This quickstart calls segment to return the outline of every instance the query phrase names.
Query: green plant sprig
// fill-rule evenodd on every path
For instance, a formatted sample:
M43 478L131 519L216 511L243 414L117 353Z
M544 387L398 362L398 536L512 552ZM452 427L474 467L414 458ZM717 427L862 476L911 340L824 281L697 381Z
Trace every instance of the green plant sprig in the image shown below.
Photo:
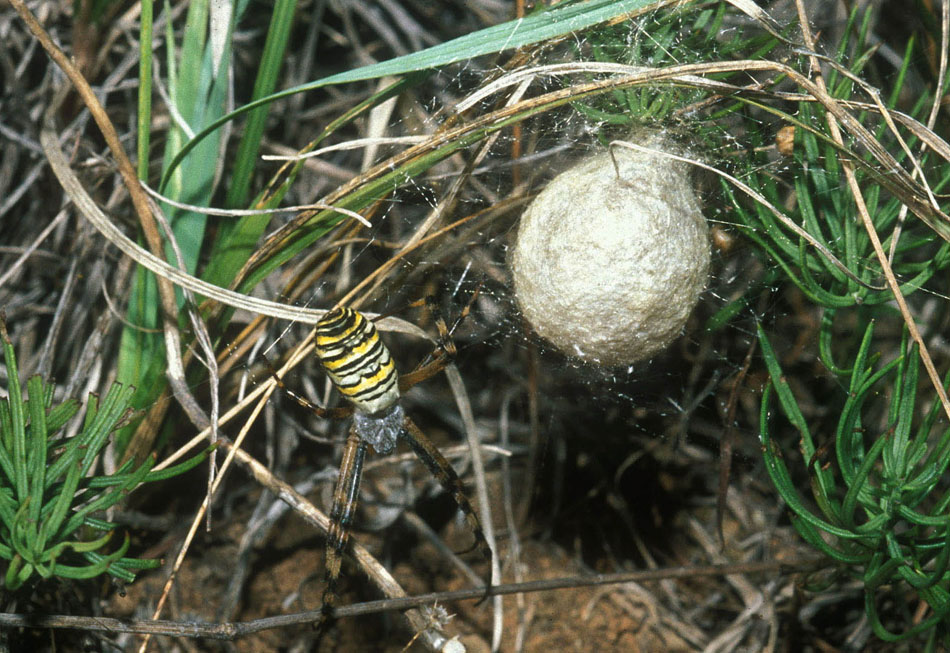
M934 433L941 406L934 404L921 419L916 415L919 357L905 334L898 357L882 365L875 365L879 357L871 354L874 326L872 321L866 328L853 365L835 433L834 446L838 472L826 463L788 384L777 357L762 327L758 331L762 354L770 376L761 401L760 434L767 471L779 493L792 512L794 527L812 546L845 565L847 572L863 580L869 619L876 635L885 641L899 641L944 624L950 614L950 521L947 511L950 500L950 487L943 478L950 461L950 428ZM882 592L912 591L928 604L934 614L919 625L905 624L902 631L896 633L885 626L877 605ZM817 513L795 487L787 458L776 441L772 416L773 397L777 398L781 412L799 433L801 458L808 476ZM868 416L874 409L869 400L878 398L885 387L891 394L886 415ZM887 427L873 427L883 420Z
M824 111L810 102L798 102L795 112L784 111L740 97L750 108L768 112L795 128L795 148L786 170L796 173L789 181L769 174L751 173L745 181L774 205L784 206L790 185L795 203L788 216L848 266L852 273L868 285L857 284L777 221L766 206L749 206L724 184L724 194L736 210L736 223L814 304L831 309L890 303L892 294L880 284L884 274L874 255L870 239L854 218L857 206L847 190L841 159L851 160L877 233L886 234L883 245L890 250L894 236L900 234L891 265L905 297L913 293L950 265L950 244L916 221L895 230L907 197L887 179L888 173L870 156L839 147L829 136ZM854 82L838 69L857 75L865 66L873 49L865 44L870 23L867 14L858 26L858 10L854 11L837 53L837 68L833 67L826 83L833 98L849 103L854 92ZM920 159L921 168L935 174L930 186L936 194L950 183L950 167L938 157L936 170L931 167L935 157L925 154ZM898 164L905 164L907 155L882 120L873 131L881 145L893 153ZM888 95L887 109L893 110L913 58L914 40L909 41L893 89ZM746 127L753 140L761 131L761 114L757 112ZM916 103L911 115L924 116L930 99L925 94ZM752 157L750 170L768 169L775 166L761 157ZM866 125L874 114L865 111L855 117ZM913 133L906 136L907 146L914 149L918 142ZM764 152L765 139L760 136L754 151ZM846 65L847 51L856 52L851 63ZM831 361L823 355L823 361L831 367Z
M58 433L81 408L73 398L53 407L53 386L35 375L27 383L27 401L23 400L14 350L1 315L0 334L9 385L9 396L0 400L0 558L8 562L2 581L8 590L16 590L35 577L82 579L107 573L128 583L135 579L135 571L159 566L160 561L125 557L131 542L126 534L117 550L104 552L117 526L91 515L112 507L144 483L163 479L189 470L206 458L206 451L174 467L153 473L154 456L134 469L131 460L113 475L92 475L94 464L113 433L131 412L129 403L135 388L114 384L101 401L91 394L81 432L72 437L56 437ZM90 534L105 532L96 538Z

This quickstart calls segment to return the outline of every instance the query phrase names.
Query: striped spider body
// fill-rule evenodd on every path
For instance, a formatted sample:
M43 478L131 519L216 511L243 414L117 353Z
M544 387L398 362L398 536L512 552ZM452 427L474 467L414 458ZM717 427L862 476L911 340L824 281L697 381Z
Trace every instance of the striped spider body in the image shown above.
M374 324L361 313L351 308L338 308L328 313L316 326L315 353L335 387L354 406L354 427L361 439L371 445L378 454L385 455L392 453L404 423L404 413L399 403L398 377L391 354L381 339Z
M400 377L397 373L391 353L381 339L373 322L357 310L350 308L337 308L327 313L315 326L316 354L332 383L350 405L345 409L325 409L294 393L274 374L277 384L301 405L322 417L339 418L353 416L353 421L345 445L333 498L326 549L325 589L318 628L330 621L337 596L337 587L350 528L357 506L361 476L367 447L372 446L376 453L385 455L393 452L399 439L406 442L426 468L455 500L475 538L474 546L488 562L492 555L476 512L466 494L461 480L451 465L400 406L399 399L402 392L442 371L456 353L449 331L431 299L425 301L435 316L439 332L439 346L429 362ZM468 314L477 292L457 320L456 325ZM490 584L490 577L486 582L486 591Z

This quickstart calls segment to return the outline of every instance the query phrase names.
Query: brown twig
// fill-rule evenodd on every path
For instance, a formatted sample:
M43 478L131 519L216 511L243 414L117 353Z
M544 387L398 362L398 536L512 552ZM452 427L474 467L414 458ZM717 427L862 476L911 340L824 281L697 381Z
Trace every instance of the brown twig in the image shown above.
M757 344L757 339L753 338L743 362L742 367L734 379L727 403L726 412L724 419L724 428L720 442L720 457L719 476L716 508L717 534L721 548L725 546L723 525L732 460L732 454L736 431L735 426L735 417L739 394L749 370Z
M57 629L66 628L115 633L140 633L221 640L231 640L261 631L312 623L321 612L311 611L241 622L231 622L219 624L162 620L130 620L60 615L43 616L0 613L0 627L16 627ZM812 572L829 565L826 558L803 558L784 561L770 561L690 567L678 567L622 573L558 578L492 586L488 593L492 596L583 588L616 584L654 582L664 580L726 576L738 574L775 573L787 574ZM486 593L485 588L469 589L374 601L335 608L337 618L403 610L430 604L452 601L483 599Z

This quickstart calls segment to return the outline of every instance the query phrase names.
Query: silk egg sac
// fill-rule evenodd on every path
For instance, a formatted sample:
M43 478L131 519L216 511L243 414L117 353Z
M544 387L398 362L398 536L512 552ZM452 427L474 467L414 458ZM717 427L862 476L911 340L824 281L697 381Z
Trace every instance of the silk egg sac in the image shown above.
M708 229L690 179L688 165L655 153L637 151L615 145L611 149L591 156L554 178L523 213L509 261L517 303L533 330L568 356L606 367L629 365L653 357L679 336L707 281L710 256ZM666 151L672 146L659 134L642 137L640 144L652 150Z

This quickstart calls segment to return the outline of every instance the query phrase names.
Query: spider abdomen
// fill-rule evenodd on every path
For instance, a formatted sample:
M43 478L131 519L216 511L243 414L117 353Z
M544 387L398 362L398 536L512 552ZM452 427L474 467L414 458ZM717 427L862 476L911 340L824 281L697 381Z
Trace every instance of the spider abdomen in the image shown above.
M388 349L382 341L374 324L362 314L352 308L337 308L327 314L316 326L316 353L331 380L340 392L353 404L357 411L371 415L383 412L392 407L399 399L398 378L392 357Z

